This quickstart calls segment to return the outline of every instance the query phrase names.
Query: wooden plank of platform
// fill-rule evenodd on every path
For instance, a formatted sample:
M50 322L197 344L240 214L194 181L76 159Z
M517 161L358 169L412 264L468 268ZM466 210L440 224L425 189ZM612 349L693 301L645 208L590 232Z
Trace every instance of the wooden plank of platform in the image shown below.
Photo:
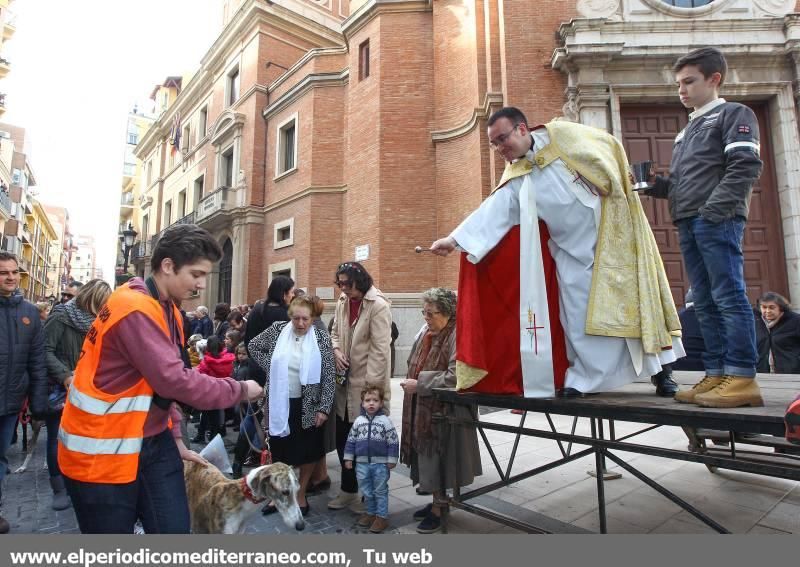
M554 534L580 534L595 533L571 524L566 523L524 507L512 504L501 499L488 495L482 495L465 501L465 503L487 512L501 515L536 528L544 532Z
M579 398L552 398L540 399L517 396L456 392L448 389L435 390L435 395L443 400L461 404L483 405L507 409L517 409L536 412L666 425L684 426L750 433L784 436L784 417L787 406L800 392L800 375L767 375L757 377L765 403L764 407L754 408L750 407L729 409L705 408L690 404L681 404L670 398L663 398L655 395L653 386L648 383L633 383L608 393L594 394ZM703 374L699 372L675 372L675 380L683 386L689 387L701 379Z

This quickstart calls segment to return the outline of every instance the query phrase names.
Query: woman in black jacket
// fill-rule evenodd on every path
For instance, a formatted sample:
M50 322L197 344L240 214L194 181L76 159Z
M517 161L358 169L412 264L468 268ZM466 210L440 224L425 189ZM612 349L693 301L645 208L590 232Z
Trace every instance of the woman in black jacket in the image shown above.
M288 309L288 304L291 299L295 283L293 279L287 276L276 276L271 282L268 289L266 300L256 305L249 315L245 330L244 344L248 348L249 366L249 378L254 380L263 386L266 382L266 376L263 371L250 355L249 346L250 341L271 326L274 322L283 321L289 322ZM261 421L262 415L260 411L253 416L247 416L240 426L239 436L234 451L233 473L235 478L241 476L246 457L252 445L260 449L259 440L253 439L255 429L252 420ZM252 437L248 443L247 434Z
M800 316L792 311L786 298L775 292L767 292L759 298L760 317L755 317L757 349L759 357L757 371L761 373L771 373L800 374Z
M73 380L73 372L79 359L85 337L94 321L96 316L111 294L111 288L104 280L94 279L83 285L75 298L66 303L54 306L49 317L44 324L46 363L49 381L49 411L45 418L47 433L47 462L53 496L52 509L63 510L71 505L57 461L57 436L67 389Z

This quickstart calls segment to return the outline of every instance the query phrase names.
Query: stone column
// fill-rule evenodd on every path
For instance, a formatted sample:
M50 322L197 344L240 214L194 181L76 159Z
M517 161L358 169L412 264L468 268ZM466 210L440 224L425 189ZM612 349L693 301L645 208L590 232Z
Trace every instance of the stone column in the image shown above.
M597 84L578 84L576 100L580 121L583 124L609 131L611 122L609 103L610 98L608 85L604 83Z

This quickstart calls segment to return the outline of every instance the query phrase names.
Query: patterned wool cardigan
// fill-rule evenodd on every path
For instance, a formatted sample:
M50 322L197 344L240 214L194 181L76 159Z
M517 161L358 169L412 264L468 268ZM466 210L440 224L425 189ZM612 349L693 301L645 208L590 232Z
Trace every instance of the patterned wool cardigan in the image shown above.
M389 417L382 411L371 418L362 409L362 413L355 421L349 433L344 450L343 460L358 463L381 464L396 464L399 456L399 437Z
M321 356L321 374L319 383L301 386L302 404L302 428L307 429L313 427L317 411L330 415L334 399L334 390L335 363L330 336L326 331L317 329L309 329L308 333L316 331L317 342ZM248 344L251 358L263 369L266 375L265 396L262 400L261 407L268 407L270 367L272 357L279 335L288 322L279 321L274 323L264 331L252 339Z

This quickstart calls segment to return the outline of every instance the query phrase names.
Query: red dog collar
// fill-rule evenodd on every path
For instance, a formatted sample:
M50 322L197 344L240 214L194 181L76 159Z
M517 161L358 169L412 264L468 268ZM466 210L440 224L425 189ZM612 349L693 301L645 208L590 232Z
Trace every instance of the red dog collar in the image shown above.
M251 489L247 483L246 479L247 478L243 476L240 481L241 487L242 492L246 499L250 501L255 504L259 504L264 502L267 498L261 499L256 499Z

